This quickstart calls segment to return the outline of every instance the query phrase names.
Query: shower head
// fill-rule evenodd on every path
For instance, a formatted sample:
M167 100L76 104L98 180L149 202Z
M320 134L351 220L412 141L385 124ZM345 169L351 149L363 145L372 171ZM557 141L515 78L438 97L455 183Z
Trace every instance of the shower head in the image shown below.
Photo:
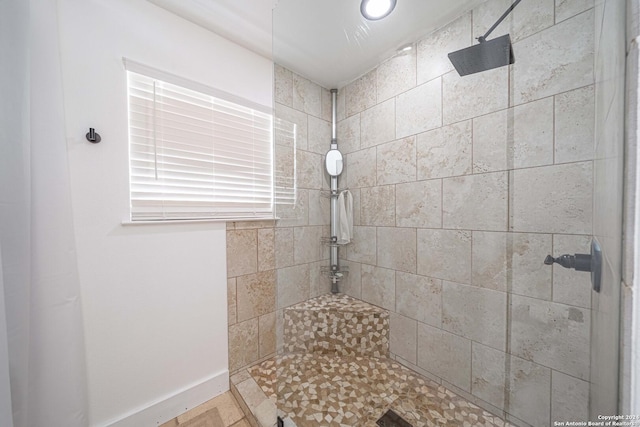
M495 29L513 10L522 0L515 0L510 6L483 36L478 37L479 44L447 54L450 60L458 72L460 76L476 73L508 65L515 62L509 34L488 41L486 39Z
M491 40L485 40L481 39L480 43L448 54L450 60L461 77L462 76L480 72L500 67L514 63L514 57L510 37L508 34Z

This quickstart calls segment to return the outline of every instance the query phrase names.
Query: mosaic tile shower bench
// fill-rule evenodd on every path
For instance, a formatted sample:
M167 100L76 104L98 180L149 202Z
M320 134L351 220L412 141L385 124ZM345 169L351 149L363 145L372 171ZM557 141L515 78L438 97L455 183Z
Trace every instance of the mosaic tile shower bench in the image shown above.
M381 357L389 355L389 313L385 310L342 294L332 295L330 293L284 309L284 353L291 353L296 352L330 354L341 356L356 356Z
M276 427L276 414L284 419L286 427L377 427L376 421L390 408L414 427L441 426L511 426L499 417L485 411L442 386L423 377L389 358L389 316L387 311L347 296L328 294L291 307L284 310L284 354L275 357L253 366L231 377L231 389L246 412L254 415L247 418L253 427Z

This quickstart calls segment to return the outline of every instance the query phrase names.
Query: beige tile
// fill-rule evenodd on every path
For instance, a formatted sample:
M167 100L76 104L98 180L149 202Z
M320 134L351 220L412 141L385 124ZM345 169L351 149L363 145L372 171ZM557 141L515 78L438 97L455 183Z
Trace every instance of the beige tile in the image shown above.
M376 104L376 71L373 70L345 87L344 91L345 97L346 116L348 117L372 107Z
M472 41L471 26L471 14L467 13L458 18L444 27L437 30L419 41L417 45L417 83L421 84L433 79L453 70L453 66L447 56L448 53L458 50L471 45Z
M566 269L558 264L554 264L552 268L553 272L553 301L570 305L574 305L590 309L592 293L591 276L589 272L579 272L575 270ZM569 254L573 255L577 253L590 254L591 242L591 236L558 235L554 235L553 240L553 255L557 257L563 254Z
M351 244L347 248L347 260L375 265L376 263L377 246L376 241L376 228L374 227L354 226L354 237Z
M297 264L308 263L318 261L322 258L323 245L321 240L323 236L323 226L310 226L308 227L294 227L294 263Z
M273 270L275 267L275 228L265 228L263 229L258 229L258 270L261 271Z
M593 159L595 116L594 85L589 86L555 96L555 163L562 163L589 160Z
M248 221L240 221L233 223L235 224L234 229L237 230L256 229L267 228L271 228L275 225L275 221L271 220L252 220Z
M281 138L275 141L281 144L286 143L290 144L295 142L296 148L306 150L308 146L308 118L307 114L284 105L276 103L275 106L275 117L289 123L295 124L295 134L293 138L288 138L284 140Z
M362 299L361 276L361 264L357 262L349 261L341 261L341 266L345 266L349 269L347 274L340 283L339 286L340 292L358 299Z
M592 164L588 162L576 163L518 170L512 171L510 189L511 194L510 219L511 231L559 233L591 234L592 225Z
M470 174L472 167L472 131L471 120L444 127L420 134L417 138L417 159L418 179L424 179L446 177Z
M248 419L243 419L234 424L230 427L251 427L251 424L246 420Z
M246 370L240 370L239 372L230 376L230 382L232 385L236 385L241 382L246 380L246 379L250 378L250 373Z
M297 189L296 194L296 199L294 204L288 203L276 203L276 213L279 219L277 222L277 227L287 227L308 225L309 215L309 197L308 190L301 189Z
M585 380L589 378L590 311L586 309L514 295L511 304L511 348L512 354Z
M442 303L442 281L440 280L398 271L396 274L396 311L402 315L436 327L441 327Z
M386 269L363 264L361 276L362 280L362 299L367 302L391 310L395 310L395 274L393 270Z
M278 402L278 411L282 417L291 417L299 425L317 426L321 425L364 426L374 426L378 417L390 406L413 425L432 425L435 420L456 420L452 425L469 426L510 426L498 417L484 411L471 402L476 402L496 413L501 413L499 409L479 400L467 392L449 382L443 381L399 356L394 357L397 362L383 358L362 358L334 362L336 356L319 354L291 354L266 361L252 369L252 373L260 386ZM336 368L340 371L339 387L336 387ZM332 416L332 423L328 417L321 418L328 413ZM325 390L332 390L325 397ZM401 365L412 368L413 372ZM305 384L309 378L311 384Z
M400 315L390 311L390 352L398 355L409 362L415 364L417 355L417 322L414 320Z
M366 110L361 113L361 148L371 147L383 143L392 141L396 139L396 114L395 97L374 106Z
M283 110L282 117L274 116L274 141L276 148L280 149L281 153L289 153L294 154L298 144L297 138L298 140L300 130L295 122L293 122L294 118L288 116L294 114L295 110L290 109L277 103L276 108ZM293 164L293 162L284 162L281 158L277 158L276 167ZM306 142L307 133L305 133L304 137ZM306 117L304 129L306 129ZM289 170L287 169L281 168L284 170Z
M552 269L545 267L542 262L546 256L552 252L552 236L548 234L509 233L508 237L511 241L508 253L511 253L511 261L512 279L509 284L511 292L517 294L550 301L552 292Z
M506 343L507 299L507 293L444 281L442 291L442 328L448 331L499 350L505 351Z
M331 142L331 126L330 122L309 115L308 120L308 150L315 153L324 154L329 150Z
M214 399L215 406L218 410L221 419L225 426L235 423L245 417L243 413L231 392L227 391Z
M378 266L411 273L416 273L416 228L383 227L377 227L377 264Z
M331 283L326 274L322 273L322 267L329 265L328 259L324 259L326 260L315 262L310 264L310 297L312 298L329 293L331 290Z
M167 422L166 422L159 426L161 427L178 427L178 423L177 418L174 418Z
M416 51L415 46L411 50L396 55L382 63L376 68L377 94L377 102L379 103L392 97L402 93L416 86Z
M293 76L291 71L277 64L274 64L275 84L275 94L274 92L275 102L282 104L289 107L293 107Z
M594 6L594 0L556 0L555 9L555 17L556 23L558 23L591 8Z
M513 11L491 34L490 39L498 37L508 33L513 41L520 40L551 26L554 24L554 0L538 0L533 2L523 2L516 7ZM485 33L502 14L513 3L509 0L491 0L484 3L473 10L473 33L476 37Z
M472 379L471 390L472 394L498 408L503 409L505 405L505 373L507 372L506 355L504 352L473 342L472 345Z
M260 387L253 378L250 378L238 384L237 389L249 409L256 417L259 424L265 427L275 424L277 411L275 404L269 400ZM271 417L271 422L266 421Z
M393 184L415 181L416 177L416 141L415 137L409 137L377 146L376 160L377 178L376 184L380 185Z
M284 320L284 310L280 309L281 310L276 311L276 350L280 355L283 351L284 347L284 334L283 330Z
M229 326L229 370L232 372L244 366L251 364L259 359L258 336L258 318L255 318Z
M326 121L330 122L332 118L332 97L331 93L329 89L321 88L321 106L322 111L321 118Z
M363 225L382 226L395 226L395 207L393 202L395 199L395 186L391 185L381 186L361 189L361 220Z
M316 117L322 117L322 112L321 87L314 83L294 73L293 74L293 108Z
M396 185L396 225L402 227L437 228L441 227L442 223L442 202L442 180L429 180L400 184Z
M508 193L508 176L506 172L489 173L449 178L443 180L443 225L446 228L503 231L507 231Z
M277 304L279 309L301 302L309 298L310 290L310 272L308 263L295 266L283 268L277 270Z
M298 188L317 189L322 188L322 173L323 169L322 158L320 154L299 150L296 153L297 182Z
M180 424L181 427L207 427L226 426L220 416L219 412L217 408L214 408L195 418Z
M275 269L270 271L262 272L256 274L241 276L237 278L237 316L239 322L259 316L275 310L276 299L275 284Z
M521 105L514 108L514 119L513 140L509 147L511 151L509 155L513 160L514 168L520 168L547 165L553 164L554 148L554 109L553 98L546 98L536 101Z
M418 366L439 377L466 391L470 391L471 367L471 341L437 328L435 328L418 322Z
M233 277L257 272L257 230L227 230L227 273L228 277Z
M270 312L270 313L260 316L259 321L259 356L262 358L276 351L276 331L275 326L276 320L276 316L275 312Z
M353 197L353 222L354 226L357 225L362 225L361 216L361 189L349 189Z
M274 146L274 156L275 160L274 171L275 198L276 208L281 204L290 203L295 203L296 180L295 171L295 147L278 144ZM275 132L276 136L284 131L278 129L282 126L276 122L275 127Z
M513 133L514 109L506 109L472 119L473 121L473 173L479 173L506 170L513 167L513 160L511 152L508 151L509 141L512 137Z
M532 425L539 426L549 426L550 408L551 370L547 368L525 360L511 356L508 367L510 393L509 396L509 412L524 421Z
M507 291L508 271L508 256L511 248L509 242L507 233L499 232L492 232L472 231L472 276L471 283L475 286L501 291Z
M276 268L288 267L294 264L294 228L277 228L275 231L274 242L275 240L275 262Z
M330 225L330 198L322 195L322 190L309 190L309 225L313 226L316 225Z
M337 127L338 144L340 151L344 154L351 153L360 149L360 114L357 114L338 122Z
M346 181L349 188L369 187L376 185L376 147L361 150L348 154L345 161L346 165L346 173L347 177Z
M231 387L231 391L236 399L237 402L245 414L244 420L248 422L251 427L259 427L253 415L244 401L238 390L235 385Z
M418 260L417 273L421 275L464 283L470 283L471 277L471 232L466 231L429 229L417 229Z
M229 325L236 323L237 319L237 297L236 278L228 278L227 281L227 297L228 315L228 319Z
M551 378L552 387L551 392L551 421L572 419L579 420L589 420L589 383L585 381L563 374L557 371L552 371Z
M511 67L511 85L514 104L519 104L588 85L594 83L594 42L593 38L594 18L593 11L588 11L513 44L514 56L519 59Z
M413 135L442 126L442 112L443 108L442 99L442 84L440 79L436 79L429 82L425 83L397 96L396 101L396 122L395 137L400 138Z
M339 122L343 120L347 117L346 110L346 88L340 89L337 95L337 106L336 110L337 119Z
M508 106L508 75L508 66L462 77L455 71L449 72L443 76L443 124L449 124L479 116L503 109Z

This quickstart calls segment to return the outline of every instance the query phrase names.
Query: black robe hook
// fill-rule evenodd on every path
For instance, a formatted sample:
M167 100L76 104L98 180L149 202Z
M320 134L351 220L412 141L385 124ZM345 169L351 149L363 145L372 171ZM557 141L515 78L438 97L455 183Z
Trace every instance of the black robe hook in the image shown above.
M101 139L100 135L97 132L96 133L94 128L90 128L88 133L86 134L86 138L89 142L94 143L98 143L102 140Z

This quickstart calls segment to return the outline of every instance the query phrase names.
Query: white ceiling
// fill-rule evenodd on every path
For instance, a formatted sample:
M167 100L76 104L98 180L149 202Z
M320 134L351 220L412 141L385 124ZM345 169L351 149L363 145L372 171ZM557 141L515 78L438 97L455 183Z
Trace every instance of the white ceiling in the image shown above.
M397 6L390 16L380 21L368 21L360 15L360 0L148 0L157 5L266 57L327 88L341 87L375 67L381 61L393 55L398 48L419 38L442 26L461 14L480 4L485 0L397 0Z

